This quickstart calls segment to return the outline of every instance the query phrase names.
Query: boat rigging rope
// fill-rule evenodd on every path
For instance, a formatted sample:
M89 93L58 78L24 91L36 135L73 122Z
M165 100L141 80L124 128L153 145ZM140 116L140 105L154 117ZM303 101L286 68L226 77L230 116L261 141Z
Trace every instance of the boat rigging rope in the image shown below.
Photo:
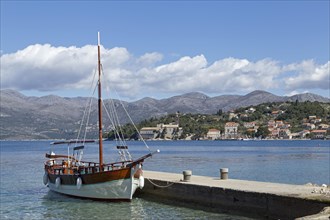
M128 116L132 124L136 130L141 140L142 140L146 147L149 151L150 153L150 149L149 147L141 135L139 131L134 123L132 119L128 113L121 100L120 101L120 102L122 105L125 112Z
M149 147L141 135L138 129L132 119L124 105L120 96L115 88L113 88L115 93L117 96L119 101L125 112L131 123L134 127L134 128L137 132L140 138L140 139L144 144L149 151L150 153L151 151ZM109 90L109 84L108 86L107 81L105 81L105 82L107 86L107 90ZM116 116L117 121L118 119L118 125L119 125L119 121L118 116L119 115L115 114ZM102 73L104 76L103 68L101 65ZM113 100L111 99L110 100L113 104ZM121 127L122 126L118 126L120 127L121 132L122 132ZM116 112L115 110L114 112ZM114 107L114 104L113 105Z
M157 184L153 182L148 178L146 178L151 184L157 187L162 188L166 188L171 186L176 183L178 183L182 180L179 181L171 182L167 185L163 186Z
M110 110L110 114L109 113L104 101L102 99L102 101L104 108L107 112L107 114L112 125L114 130L114 134L116 138L117 145L121 145L123 146L127 145L124 139L124 133L121 126L120 127L120 122L116 109L115 105L114 100L110 98L109 100L110 104L109 103ZM108 93L109 94L109 86L106 80L104 80L106 86L106 90ZM101 72L103 75L104 76L103 66L101 64ZM104 79L106 78L104 77L103 77ZM107 96L111 97L109 95ZM110 115L111 114L111 117Z
M113 119L113 117L112 118L108 110L105 105L104 101L102 99L102 103L106 113L113 127L114 128L116 128L116 123ZM119 135L118 131L114 129L115 130L116 135L120 136ZM112 108L110 112L112 113L113 116L113 111ZM110 106L112 106L111 104Z
M107 109L106 103L102 99L102 104L113 128L115 138L117 146L127 146L125 139L124 134L122 127L121 125L120 127L120 122L116 109L115 105L114 100L110 98L109 101L109 105ZM122 148L118 150L118 152L121 161L125 161L132 160L132 157L127 148ZM106 86L106 90L109 95L109 86L106 80L104 80L104 82ZM101 64L101 72L104 76L103 68Z
M122 161L125 161L132 160L132 156L130 154L127 149L121 149L119 152L119 154L121 158ZM103 101L102 100L103 106L104 108L106 113L109 118L110 122L111 122L113 127L116 128L116 126L110 115L110 114ZM121 138L119 133L115 128L114 131L120 140L121 144L122 143L121 145L125 146L126 145L125 141ZM120 131L123 134L122 130L119 125ZM126 154L129 157L127 158L126 159ZM112 111L113 113L113 110Z
M94 87L94 91L93 88L93 87L95 79L96 73L96 69L94 70L93 79L91 85L89 90L90 90L91 93L89 97L90 99L88 103L87 101L84 111L82 121L81 121L78 133L76 140L75 146L76 146L79 139L82 128L83 127L86 115L88 106L88 104L89 102L89 109L88 118L86 122L85 128L84 139L83 137L84 142L86 138L87 127L89 119L89 117L91 110L92 97L95 93L96 89L97 86Z
M84 134L84 138L83 139L85 143L87 133L88 127L90 116L92 103L92 99L90 99L90 102L88 116L86 122L85 130ZM96 90L96 86L93 93L93 95Z
M122 106L126 114L130 120L130 121L134 127L138 134L140 138L146 147L149 151L149 152L151 151L149 147L141 135L138 129L132 119L124 105L121 98L120 97L120 96L115 89L114 90L116 94L119 98L120 103Z

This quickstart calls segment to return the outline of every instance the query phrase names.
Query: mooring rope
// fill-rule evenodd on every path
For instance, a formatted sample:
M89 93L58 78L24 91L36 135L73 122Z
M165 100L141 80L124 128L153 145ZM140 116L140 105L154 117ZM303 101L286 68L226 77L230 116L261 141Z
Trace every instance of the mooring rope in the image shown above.
M163 186L157 184L153 182L148 178L146 178L151 184L157 187L162 188L166 188L171 186L176 183L179 183L181 180L180 181L172 182L170 184Z

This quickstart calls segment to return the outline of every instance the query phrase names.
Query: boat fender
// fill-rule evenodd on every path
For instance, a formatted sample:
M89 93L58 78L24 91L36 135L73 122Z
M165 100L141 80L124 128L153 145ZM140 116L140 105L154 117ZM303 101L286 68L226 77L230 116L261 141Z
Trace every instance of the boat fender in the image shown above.
M144 177L141 175L139 178L139 187L141 190L144 186Z
M48 173L47 175L46 171L43 177L43 181L44 185L47 185L49 181L48 177Z
M60 187L61 183L61 178L59 177L57 177L55 181L55 187L58 188Z
M78 190L81 188L82 184L82 180L79 176L77 179L77 181L76 185Z

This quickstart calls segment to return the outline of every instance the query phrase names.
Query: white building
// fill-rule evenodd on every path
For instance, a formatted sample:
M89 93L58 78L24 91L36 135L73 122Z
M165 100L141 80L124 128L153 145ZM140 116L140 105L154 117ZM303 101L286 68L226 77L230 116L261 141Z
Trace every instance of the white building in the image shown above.
M163 124L157 124L157 127L144 127L140 130L140 134L143 138L144 139L153 139L158 138L167 139L171 139L180 137L183 131L183 129L176 124L165 124L161 123Z
M140 131L140 135L141 135L143 139L151 139L155 138L155 137L158 133L159 130L161 130L157 127L143 127Z
M225 139L234 139L238 138L238 128L239 124L234 122L227 122L225 125Z
M207 139L213 140L220 139L221 134L220 131L221 130L215 129L209 129L208 133L207 134Z

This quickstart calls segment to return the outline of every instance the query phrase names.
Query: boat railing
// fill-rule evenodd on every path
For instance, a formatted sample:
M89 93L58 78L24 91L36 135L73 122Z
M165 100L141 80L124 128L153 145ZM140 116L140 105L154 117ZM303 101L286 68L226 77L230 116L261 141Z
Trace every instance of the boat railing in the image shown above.
M121 161L105 164L103 164L102 169L101 171L99 164L100 163L94 162L80 161L76 160L76 158L69 156L69 157L65 155L52 155L46 154L46 157L51 159L45 162L45 168L50 173L58 175L75 174L79 175L80 174L86 174L97 173L105 171L109 171L118 169L126 167L128 163L129 164L133 162L131 160L127 161Z

